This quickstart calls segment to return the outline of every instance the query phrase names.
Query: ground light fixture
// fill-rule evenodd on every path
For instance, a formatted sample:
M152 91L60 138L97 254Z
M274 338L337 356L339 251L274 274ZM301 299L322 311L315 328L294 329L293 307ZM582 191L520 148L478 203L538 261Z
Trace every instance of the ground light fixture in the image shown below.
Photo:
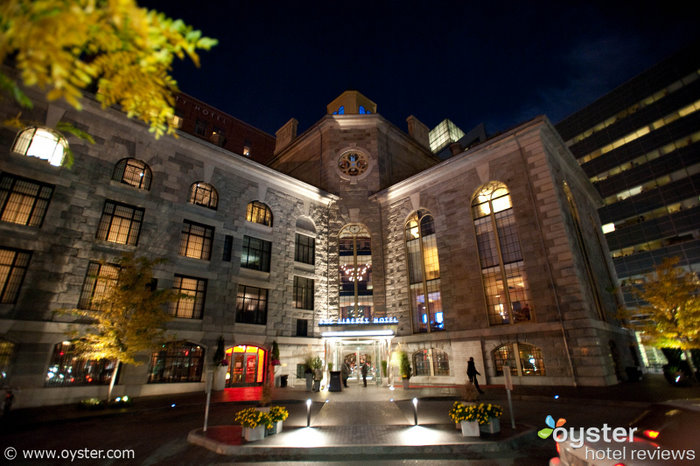
M414 419L414 425L418 426L418 419L417 408L418 400L417 398L413 398L412 403L413 403Z
M310 409L312 402L311 398L306 400L307 412L307 427L310 427Z

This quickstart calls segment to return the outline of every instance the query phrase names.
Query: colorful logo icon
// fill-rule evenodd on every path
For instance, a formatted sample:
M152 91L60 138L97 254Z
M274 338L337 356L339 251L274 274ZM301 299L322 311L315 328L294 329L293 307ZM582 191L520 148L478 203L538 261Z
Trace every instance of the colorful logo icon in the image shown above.
M546 418L545 422L548 427L542 429L538 431L538 436L543 439L547 439L552 433L554 429L562 426L566 423L566 419L562 418L557 419L556 425L553 418L550 414Z

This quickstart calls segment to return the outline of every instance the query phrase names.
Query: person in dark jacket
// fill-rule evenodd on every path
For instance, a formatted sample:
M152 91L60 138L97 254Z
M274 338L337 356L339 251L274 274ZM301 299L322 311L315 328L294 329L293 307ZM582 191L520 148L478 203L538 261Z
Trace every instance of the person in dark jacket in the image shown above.
M351 371L349 365L347 361L344 361L341 367L341 376L343 383L344 387L346 388L348 387L347 382L348 379Z
M367 385L367 384L368 365L366 361L362 363L361 369L361 373L364 385L365 388Z
M482 394L485 393L480 389L477 378L477 375L482 375L476 370L475 363L473 357L470 357L467 366L467 374L470 382L473 383L478 392Z

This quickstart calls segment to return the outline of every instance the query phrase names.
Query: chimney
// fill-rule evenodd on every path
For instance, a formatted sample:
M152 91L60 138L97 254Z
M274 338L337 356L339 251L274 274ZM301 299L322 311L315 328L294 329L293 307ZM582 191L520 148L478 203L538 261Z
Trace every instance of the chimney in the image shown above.
M425 148L429 149L430 145L429 142L429 128L421 122L414 116L410 115L406 120L408 124L408 134L418 143Z

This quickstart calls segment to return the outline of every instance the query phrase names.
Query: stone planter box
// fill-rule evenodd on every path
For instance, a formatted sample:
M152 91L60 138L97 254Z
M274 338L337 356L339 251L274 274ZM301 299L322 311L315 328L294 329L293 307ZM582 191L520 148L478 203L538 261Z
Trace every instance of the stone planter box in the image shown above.
M500 420L497 418L490 418L488 423L479 426L480 432L485 434L492 435L500 433Z
M266 430L266 434L267 436L281 433L283 429L283 421L278 421L273 424L273 427Z
M466 437L478 437L480 433L480 429L479 426L478 421L461 421L460 423L462 435Z
M246 441L251 442L261 440L265 437L265 425L259 425L254 428L243 427L243 435Z

